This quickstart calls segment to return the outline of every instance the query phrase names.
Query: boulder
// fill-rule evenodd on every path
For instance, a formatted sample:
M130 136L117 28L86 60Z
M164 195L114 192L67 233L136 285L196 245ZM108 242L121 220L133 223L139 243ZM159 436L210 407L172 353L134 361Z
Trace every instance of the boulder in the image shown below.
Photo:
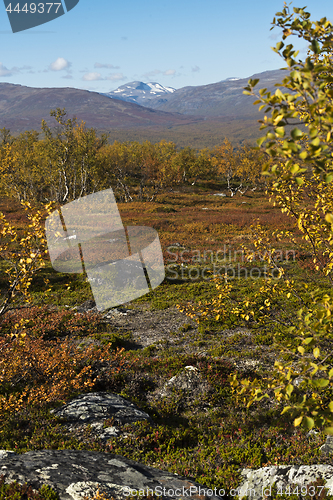
M121 500L131 495L139 497L147 496L148 493L161 496L166 499L184 499L190 497L194 500L204 500L209 498L213 500L223 499L211 490L197 483L180 476L156 469L113 454L89 451L67 450L48 450L32 451L19 455L3 449L0 453L0 474L4 475L7 483L16 481L21 484L28 483L37 491L44 483L53 488L58 494L61 500L83 500L84 497L93 498L98 490L109 499Z
M325 486L331 490L329 494L333 494L333 466L329 465L319 464L317 465L303 465L299 466L285 465L265 467L256 470L248 469L243 469L241 473L244 479L237 489L240 500L245 497L247 497L252 500L259 500L263 499L270 494L272 486L276 485L278 498L285 494L290 496L298 485L298 492L303 498L307 493L314 498L313 491L309 489L309 484L314 482L318 479L323 479L325 482ZM314 491L318 499L320 491ZM303 486L303 493L300 491Z
M113 418L115 424L124 424L144 421L153 422L149 415L140 409L133 403L116 394L104 392L84 393L59 408L50 411L56 416L64 419L69 423L65 426L71 431L79 430L84 426L89 424L93 432L102 440L107 440L113 437L117 437L120 433L119 429L115 425L103 428L105 419Z
M131 423L142 420L146 420L151 421L150 416L146 413L138 408L135 404L116 394L104 392L95 392L83 394L72 400L61 407L50 411L55 415L73 421L86 422L90 422L94 420L107 419L113 417L116 422L123 423Z

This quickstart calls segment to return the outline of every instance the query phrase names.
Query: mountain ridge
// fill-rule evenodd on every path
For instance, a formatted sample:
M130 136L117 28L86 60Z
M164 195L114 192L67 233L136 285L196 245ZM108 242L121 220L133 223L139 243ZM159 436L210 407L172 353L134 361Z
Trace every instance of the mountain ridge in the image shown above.
M31 129L40 130L42 118L52 126L57 126L54 118L50 118L50 109L65 108L68 117L76 116L78 120L86 122L86 126L95 128L98 133L105 132L110 134L110 140L128 141L135 140L141 141L148 140L155 142L163 139L172 141L182 147L189 145L198 148L214 146L227 137L237 144L247 141L253 142L260 135L258 122L265 114L258 111L258 106L253 106L254 97L244 95L243 91L249 79L232 77L216 83L199 86L189 86L178 89L164 87L156 82L134 82L139 89L146 92L145 105L114 98L101 93L67 87L61 88L37 88L8 83L0 83L0 129L4 127L9 128L14 135ZM258 89L264 87L271 91L275 91L275 82L280 82L284 75L280 69L252 75L252 78L260 78Z
M144 107L147 102L149 107L156 110L191 115L201 116L205 118L219 118L223 117L236 118L255 117L255 112L252 104L254 100L250 97L243 94L244 87L246 87L249 79L259 78L258 89L265 87L271 91L276 90L274 86L276 82L280 81L287 72L282 70L273 70L255 74L247 78L240 78L232 77L215 83L198 86L186 86L169 93L165 91L162 100L160 96L151 95L145 100L140 98L136 100L132 92L131 96L132 102L136 102ZM126 84L120 87L122 96L124 100L126 96L125 87L132 84ZM110 97L117 95L118 89L107 94Z

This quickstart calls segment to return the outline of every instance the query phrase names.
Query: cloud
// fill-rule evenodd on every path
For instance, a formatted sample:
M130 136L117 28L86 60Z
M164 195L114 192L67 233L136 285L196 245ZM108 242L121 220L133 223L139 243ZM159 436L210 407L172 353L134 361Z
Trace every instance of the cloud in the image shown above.
M143 77L148 78L148 79L154 76L160 75L169 76L175 76L176 74L176 70L172 69L169 69L164 71L156 69L154 70L153 70L144 74Z
M14 72L11 70L10 70L3 65L3 63L0 63L0 77L5 76L12 76Z
M192 67L192 72L200 72L200 66L199 68L196 64L196 66Z
M124 76L123 73L113 73L106 77L105 80L116 81L120 81L125 80L128 78Z
M83 75L82 80L86 81L90 81L103 80L103 79L100 73L95 72L91 72L89 73L85 73L87 74Z
M124 73L113 73L105 77L102 77L101 73L95 72L87 72L84 76L83 74L82 80L87 81L102 81L100 80L109 81L122 81L127 79L128 78L122 74Z
M53 71L59 71L67 69L71 66L71 63L65 59L61 57L59 57L54 62L50 64L49 68Z
M94 64L94 68L101 68L114 69L118 69L121 67L117 66L113 66L112 64L108 64L98 63L98 62Z
M67 74L61 77L64 79L73 79L73 76L71 74Z

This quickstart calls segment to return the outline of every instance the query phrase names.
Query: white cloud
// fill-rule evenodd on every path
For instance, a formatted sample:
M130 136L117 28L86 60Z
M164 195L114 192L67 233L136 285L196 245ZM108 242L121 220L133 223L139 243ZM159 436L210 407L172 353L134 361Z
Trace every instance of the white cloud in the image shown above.
M61 57L59 57L54 62L50 64L49 68L53 71L60 71L66 69L68 69L71 65L71 63L65 59Z
M61 77L64 79L73 79L73 76L71 74L67 74Z
M125 80L128 78L124 76L123 73L114 73L105 78L106 80L115 81L120 81Z
M192 67L192 72L200 72L200 66L199 68L196 64L196 66Z
M0 63L0 77L5 76L12 76L14 71L10 70L3 65L3 63Z
M148 79L157 75L171 76L175 76L176 72L177 71L173 69L169 69L165 71L164 71L156 69L154 70L153 70L144 74L143 76Z
M113 66L112 64L108 64L98 63L98 62L94 64L95 69L96 68L101 68L114 69L118 69L121 67L117 66Z
M87 73L81 78L85 81L90 81L103 80L103 79L100 73L94 72L89 72L91 73Z

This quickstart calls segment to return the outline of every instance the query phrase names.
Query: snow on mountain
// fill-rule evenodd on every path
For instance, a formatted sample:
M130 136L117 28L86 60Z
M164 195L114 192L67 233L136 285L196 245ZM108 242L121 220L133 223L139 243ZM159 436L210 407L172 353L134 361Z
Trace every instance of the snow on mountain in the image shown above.
M115 90L102 94L108 97L113 98L146 106L149 106L149 102L151 99L158 100L161 104L165 101L164 97L168 94L172 93L176 90L170 87L166 87L156 82L150 82L146 83L138 81L134 81L123 85L119 87Z

